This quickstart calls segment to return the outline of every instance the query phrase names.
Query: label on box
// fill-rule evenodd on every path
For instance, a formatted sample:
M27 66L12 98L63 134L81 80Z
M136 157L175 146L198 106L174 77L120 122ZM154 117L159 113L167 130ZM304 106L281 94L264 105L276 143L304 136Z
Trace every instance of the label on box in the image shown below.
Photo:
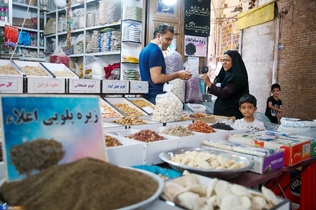
M80 79L76 80L71 80L73 81L71 86L71 90L76 91L82 91L91 92L95 92L97 86L96 83L98 81L94 80L87 80Z
M19 93L23 93L23 78L9 77L2 78L4 77L0 78L0 92L10 92Z
M148 82L142 81L130 81L131 86L130 89L130 93L148 93Z
M128 82L126 81L107 80L104 80L103 83L103 92L106 93L128 93Z
M31 93L39 93L43 92L47 93L51 92L54 93L58 92L59 93L64 93L65 85L65 80L63 79L58 79L54 78L50 79L44 78L46 79L36 78L28 78L28 92Z

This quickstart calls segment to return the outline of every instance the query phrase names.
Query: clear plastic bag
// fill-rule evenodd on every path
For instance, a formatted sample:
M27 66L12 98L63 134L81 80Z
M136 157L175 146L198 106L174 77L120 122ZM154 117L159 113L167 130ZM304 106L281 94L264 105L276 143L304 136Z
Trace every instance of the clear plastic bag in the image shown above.
M153 121L164 122L171 122L180 121L182 116L183 106L183 105L177 96L176 96L171 92L172 88L172 85L165 85L164 88L166 92L167 93L157 95L156 100L156 105L154 110L152 119Z
M170 51L165 57L166 69L166 73L168 74L172 73L177 72L183 69L183 62L181 54L175 51Z
M189 80L185 81L185 102L188 103L202 103L203 101L201 89L200 79L198 73L195 71L189 71L192 73L192 77ZM189 69L189 67L186 67L186 69Z
M107 15L106 19L108 24L111 24L118 21L120 19L121 15L121 2L117 0L113 1L112 1L108 4L107 9Z
M179 98L182 103L186 102L185 101L185 81L180 79L176 79L169 82L169 84L173 85L173 87L172 92Z
M63 51L61 46L59 45L58 45L54 52L54 54L49 57L50 63L60 63L65 64L68 68L69 66L69 60L70 60L68 56L66 56L66 55Z
M99 1L99 24L102 25L106 24L107 22L107 9L109 2L107 1Z

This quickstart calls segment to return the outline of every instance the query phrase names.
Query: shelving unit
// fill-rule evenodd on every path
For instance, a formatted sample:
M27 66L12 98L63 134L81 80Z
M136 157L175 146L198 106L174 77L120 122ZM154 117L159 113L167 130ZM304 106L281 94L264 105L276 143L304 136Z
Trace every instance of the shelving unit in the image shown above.
M41 20L43 17L42 12L40 9L40 0L36 0L36 5L29 5L25 3L19 3L15 1L9 1L8 8L9 13L9 17L8 22L9 20L10 25L15 26L19 29L19 32L25 31L30 35L31 39L31 44L26 46L22 45L18 45L19 55L19 59L21 60L44 61L46 61L44 51L46 47L45 40L41 47L40 40L41 34L43 34L43 31L40 26ZM26 27L27 20L22 28L22 25L24 18L28 19L28 22L31 18L37 22L32 24L34 28ZM17 19L18 18L21 20L17 21ZM17 24L18 21L21 24Z
M144 2L141 0L134 0L130 1L122 1L122 35L121 58L121 72L123 72L126 70L134 70L139 72L139 64L134 62L124 62L123 56L132 56L138 59L141 51L144 46L142 42L143 38L143 29L144 27L142 23L144 22L144 14L143 10L144 6ZM131 10L141 11L140 19L135 18L138 15L131 15ZM123 73L121 75L121 79L123 79ZM137 35L139 31L139 37Z
M120 63L121 65L121 73L120 78L123 79L123 70L132 68L138 70L138 64L132 63L132 64L123 62L122 55L134 55L137 59L142 47L142 38L139 41L123 40L124 27L134 23L139 29L142 37L142 21L139 21L130 19L124 20L127 5L128 6L136 6L142 9L143 5L143 0L121 0L120 16L117 22L95 25L95 24L103 22L97 21L93 24L89 18L90 14L93 20L93 13L94 11L94 20L101 20L103 18L97 17L103 14L99 10L101 0L87 0L80 3L76 3L71 6L74 14L74 23L71 32L71 36L75 38L80 35L83 37L82 42L83 50L79 53L74 52L69 55L72 63L76 63L78 65L82 64L84 70L88 66L87 57L89 56L93 56L107 64ZM54 18L56 27L52 34L45 35L47 45L53 45L52 49L56 49L57 46L66 41L67 32L59 28L62 25L59 18L63 15L66 19L66 10L62 9L54 8L51 5L49 11L45 12L45 24L50 18ZM117 46L112 47L113 43L110 49L98 45L98 49L93 48L91 49L92 44L88 45L91 43L96 43L88 39L93 39L92 35L99 36L105 36L102 30L112 28L115 30L120 31L119 37L114 37L112 40L116 41ZM117 40L113 39L117 38Z

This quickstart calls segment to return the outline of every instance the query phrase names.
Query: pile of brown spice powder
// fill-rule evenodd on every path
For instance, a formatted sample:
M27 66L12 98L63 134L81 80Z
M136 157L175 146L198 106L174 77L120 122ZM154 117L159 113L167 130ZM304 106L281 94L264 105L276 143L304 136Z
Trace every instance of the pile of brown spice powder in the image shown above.
M90 158L85 158L72 163L59 165L52 167L41 172L19 181L9 183L5 182L0 189L0 198L9 205L18 206L25 206L27 210L38 210L42 209L49 210L54 210L58 209L67 210L79 210L86 209L101 210L122 208L145 200L152 196L158 190L158 183L150 177L137 171L121 168L111 164L98 160Z

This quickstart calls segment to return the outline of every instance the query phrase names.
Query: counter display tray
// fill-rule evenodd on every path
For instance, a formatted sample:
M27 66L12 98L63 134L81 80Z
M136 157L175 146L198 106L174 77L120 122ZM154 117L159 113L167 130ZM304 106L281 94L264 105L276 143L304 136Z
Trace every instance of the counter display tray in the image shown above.
M121 98L115 97L116 98L112 97L107 97L105 98L104 99L104 100L111 104L111 105L115 107L116 104L125 104L132 108L136 109L138 111L144 115L142 116L145 116L149 114L147 113L132 103L128 100L124 98L120 97ZM119 110L125 115L123 116L128 116L127 114L122 111L124 110Z
M279 202L280 203L271 208L264 210L289 210L290 208L290 201L288 200L277 196L277 198ZM199 175L200 174L193 173L193 174L197 179L200 185L205 186L209 186L209 185L213 180L213 178L211 178ZM169 208L167 207L164 209L171 209L169 210L176 209L187 209L180 206L171 201L167 200L163 199L165 198L160 197L162 202L163 200L168 206L169 204ZM261 195L261 191L255 190L248 188L247 188L250 192L251 193L258 194L260 193ZM152 210L158 210L158 208L149 208ZM167 181L167 182L171 182L174 180L169 180L171 181ZM180 178L177 179L181 179L181 176Z
M52 74L54 78L74 78L79 79L79 76L76 74L66 66L63 64L51 63L47 63L44 62L40 63L43 67L49 70ZM54 73L55 72L57 73Z
M254 164L252 160L241 155L232 154L232 153L224 151L218 151L210 149L196 148L192 148L189 147L185 148L180 148L173 150L167 150L159 154L159 158L170 165L171 168L177 171L182 172L185 170L206 176L215 177L222 179L228 180L233 178L237 176L241 173L249 170L253 168ZM183 154L188 151L190 151L203 152L217 155L220 155L226 159L235 160L238 162L242 161L246 164L244 167L236 169L207 169L192 167L177 163L173 161L171 161L171 157L173 157L178 154Z
M145 155L145 160L144 164L149 165L153 165L163 163L163 161L159 158L159 154L164 151L171 149L176 149L179 147L180 139L181 138L165 135L158 134L166 138L166 140L161 140L150 142L144 142L136 140L130 139L129 140L131 141L140 142L144 144L145 148L144 147ZM126 138L126 136L142 131L138 129L126 129L124 130L120 130L108 132L108 133ZM129 152L133 153L135 152L131 151Z
M155 105L150 102L144 98L140 97L126 97L127 101L128 100L141 109L145 112L149 114L150 115L152 114L154 109ZM143 108L145 107L141 107L134 103L133 102L133 101L137 101L135 100L142 101L147 104L148 104L149 107Z

